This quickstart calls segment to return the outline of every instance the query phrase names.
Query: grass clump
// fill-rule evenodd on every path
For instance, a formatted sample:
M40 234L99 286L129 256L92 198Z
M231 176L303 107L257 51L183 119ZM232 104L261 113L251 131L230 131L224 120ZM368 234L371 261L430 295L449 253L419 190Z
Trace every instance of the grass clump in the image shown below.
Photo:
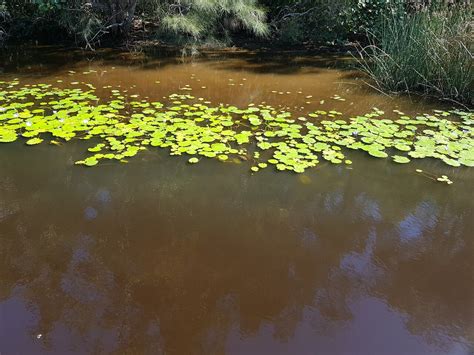
M462 5L449 7L427 8L411 12L403 11L394 11L390 14L384 16L381 27L374 33L368 34L371 40L370 44L359 51L359 62L362 69L373 81L379 89L391 92L415 92L452 100L468 105L474 105L474 71L473 50L474 44L472 10Z

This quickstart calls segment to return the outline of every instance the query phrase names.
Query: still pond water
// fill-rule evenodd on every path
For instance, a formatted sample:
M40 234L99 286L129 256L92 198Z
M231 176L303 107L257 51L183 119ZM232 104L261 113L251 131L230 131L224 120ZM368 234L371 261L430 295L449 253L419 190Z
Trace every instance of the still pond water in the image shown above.
M89 168L73 165L92 144L76 140L60 147L46 144L28 148L21 140L0 146L0 354L64 354L69 353L170 354L472 354L474 343L474 213L473 196L474 168L452 168L438 161L421 160L401 165L354 151L351 166L323 164L302 174L266 170L250 175L248 163L228 164L209 159L191 167L183 157L171 157L159 149L140 154L127 164L111 163ZM376 107L387 112L397 109L407 113L428 112L439 106L406 98L393 99L363 88L355 73L347 69L345 59L300 54L236 52L213 54L193 60L170 56L132 56L109 51L93 58L57 48L41 49L3 53L1 81L17 78L23 83L49 83L66 86L72 81L84 81L100 88L111 85L157 101L189 85L193 94L211 102L241 106L264 102L302 115L318 109L339 110L346 115L363 114ZM437 176L447 174L454 183L448 186L414 172L418 168ZM337 94L346 101L330 99Z

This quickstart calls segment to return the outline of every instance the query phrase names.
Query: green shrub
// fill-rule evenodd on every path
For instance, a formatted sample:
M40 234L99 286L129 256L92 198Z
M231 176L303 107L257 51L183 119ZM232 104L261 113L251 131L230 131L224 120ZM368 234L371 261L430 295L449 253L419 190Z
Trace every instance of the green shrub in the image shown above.
M161 26L160 30L162 33L167 31L177 36L183 38L195 43L206 43L210 45L221 41L225 43L229 40L231 32L238 30L244 30L249 31L252 35L265 36L268 32L268 28L266 22L266 13L259 5L257 0L184 0L180 1L161 1L155 10L156 14L156 21L161 21ZM176 6L170 7L170 3Z
M263 1L267 7L269 14L273 37L285 43L292 44L300 44L305 41L309 41L317 43L341 42L346 40L349 32L347 19L348 9L355 0L318 0L274 1L269 0Z
M345 17L348 23L348 28L352 34L362 39L369 33L373 34L379 32L384 18L387 16L397 16L403 13L406 9L407 1L401 0L355 0L351 5L345 9Z
M282 1L264 0L263 3L267 6L274 37L286 43L297 44L306 41L323 44L338 44L355 40L365 42L367 33L377 32L383 15L403 8L407 1L399 0L305 0Z
M261 36L267 34L266 13L259 5L258 0L95 0L91 1L77 0L9 0L0 3L5 5L5 13L9 14L9 26L17 39L28 37L34 37L51 27L51 36L66 32L71 37L91 48L103 39L114 40L121 40L129 33L135 19L141 19L153 23L153 27L159 29L159 33L186 43L216 43L217 39L223 41L229 38L232 31L239 30L245 30L252 34ZM0 16L3 10L0 6Z

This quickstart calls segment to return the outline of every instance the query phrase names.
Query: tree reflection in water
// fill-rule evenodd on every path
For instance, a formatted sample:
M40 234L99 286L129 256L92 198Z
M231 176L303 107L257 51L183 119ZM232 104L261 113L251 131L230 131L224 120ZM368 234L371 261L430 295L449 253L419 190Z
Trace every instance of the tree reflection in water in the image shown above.
M465 192L471 176L459 175L456 184L448 188L419 179L402 167L361 159L361 169L352 171L332 166L307 174L313 183L304 186L295 175L272 173L249 177L246 167L207 163L193 170L174 159L151 157L157 163L104 167L96 170L78 169L63 163L83 148L73 146L60 150L1 150L0 155L0 303L0 352L5 353L70 352L163 353L342 353L466 353L473 342L473 242L468 233L474 229L471 199ZM36 173L33 182L30 173L21 166L28 166Z

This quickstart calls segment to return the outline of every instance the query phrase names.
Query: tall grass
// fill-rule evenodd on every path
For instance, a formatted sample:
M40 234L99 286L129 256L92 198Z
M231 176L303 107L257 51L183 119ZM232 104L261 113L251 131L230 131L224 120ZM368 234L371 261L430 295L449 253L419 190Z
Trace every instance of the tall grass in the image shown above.
M377 33L369 34L372 43L359 51L359 62L363 71L367 73L378 88L385 91L396 92L417 92L428 95L449 99L469 105L474 105L474 62L473 51L474 43L472 10L462 6L456 6L451 8L425 9L412 13L395 11L390 15L385 16Z

